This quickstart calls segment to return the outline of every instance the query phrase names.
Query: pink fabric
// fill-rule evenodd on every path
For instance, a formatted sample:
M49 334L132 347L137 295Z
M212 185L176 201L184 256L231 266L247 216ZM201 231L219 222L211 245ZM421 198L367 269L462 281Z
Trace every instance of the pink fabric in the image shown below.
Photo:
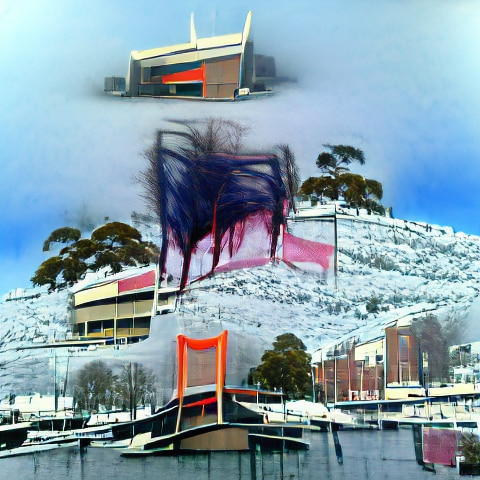
M271 213L259 212L234 225L234 229L225 233L221 241L220 255L218 265L213 272L223 272L264 265L270 261L271 236ZM189 270L189 283L202 278L211 273L213 264L214 242L212 234L208 234L198 242L192 253ZM168 274L172 275L174 279L180 279L181 271L183 264L183 257L179 249L171 244L168 251L166 265Z
M143 288L154 286L155 282L155 271L153 270L143 274L131 277L125 279L119 280L118 285L118 292L120 293L133 290L137 290Z
M251 259L242 259L230 262L217 267L216 272L224 272L241 269L256 267L266 265L271 260L268 258L253 258Z
M239 266L243 260L245 263L245 267L266 264L270 259L271 237L271 215L266 213L258 213L249 217L235 226L233 233L227 232L224 237L222 243L222 251L217 268L224 267L235 264Z
M457 449L457 431L450 429L424 427L423 432L423 462L451 466L455 466L455 457Z
M271 216L270 212L258 212L237 223L233 229L225 233L221 240L221 245L219 261L213 272L223 272L265 265L271 260ZM300 238L285 232L283 236L283 259L287 264L294 265L301 269L321 271L328 270L334 250L333 245ZM192 253L189 268L189 283L199 280L212 273L214 246L214 239L211 233L198 242ZM180 279L183 262L183 257L179 249L170 243L166 263L167 272L175 279Z
M316 263L322 266L326 270L330 267L330 258L335 250L333 245L313 241L300 238L285 232L283 236L283 260L287 263L293 263L297 262L302 263Z

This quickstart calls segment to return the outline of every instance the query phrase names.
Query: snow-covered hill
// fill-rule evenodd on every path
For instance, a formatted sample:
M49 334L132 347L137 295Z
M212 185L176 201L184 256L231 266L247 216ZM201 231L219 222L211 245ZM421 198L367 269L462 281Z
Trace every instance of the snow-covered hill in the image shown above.
M456 232L449 228L377 216L345 209L337 218L338 274L335 278L333 268L325 275L293 269L282 263L216 275L194 285L183 296L173 317L176 330L193 335L209 335L225 328L232 332L233 356L242 367L257 365L264 349L269 348L274 338L281 333L292 332L302 339L310 351L354 335L363 340L374 334L387 322L406 316L421 316L433 312L441 321L457 323L462 326L461 341L478 341L476 313L480 310L478 301L480 273L480 238ZM0 395L13 391L38 390L52 384L50 352L43 350L16 350L20 347L31 346L68 337L68 291L48 294L44 291L33 289L27 292L11 291L0 305ZM318 219L303 218L303 222L291 222L290 229L299 236L322 240L332 232ZM367 305L377 305L377 313L368 313Z

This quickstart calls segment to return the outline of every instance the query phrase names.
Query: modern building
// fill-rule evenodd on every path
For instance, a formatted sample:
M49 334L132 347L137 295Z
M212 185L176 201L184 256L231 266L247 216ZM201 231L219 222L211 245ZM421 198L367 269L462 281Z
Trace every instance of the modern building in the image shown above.
M73 295L72 340L87 341L97 340L107 344L129 343L141 341L149 336L152 318L159 314L171 312L175 310L178 288L156 287L156 274L155 269L151 268L143 272L121 278L115 277L99 282L78 290Z
M354 337L336 344L327 346L314 352L312 359L317 395L317 400L326 403L334 403L359 400L394 400L417 396L425 396L424 382L423 357L416 340L410 329L411 324L409 320L391 322L383 327L381 333L377 336L368 340L360 341Z
M250 37L251 12L248 12L243 30L239 33L205 38L197 38L192 14L190 26L190 41L176 45L131 52L127 77L105 77L105 92L132 97L142 96L211 99L229 99L247 96L253 93L266 91L266 84L276 76L274 58L261 55L254 55L253 42Z
M480 342L473 342L469 343L450 346L449 349L450 365L452 368L457 367L476 366L474 365L480 364Z
M450 367L449 368L450 383L448 387L457 391L467 394L473 393L480 394L480 341L457 345L449 346Z
M411 399L415 397L444 397L460 395L476 398L480 395L480 342L449 346L450 362L450 382L431 382L428 353L423 351L412 331L412 323L422 319L415 315L404 317L381 326L380 330L367 338L352 336L341 339L314 352L312 359L316 400L323 403L336 403L358 401L397 400Z

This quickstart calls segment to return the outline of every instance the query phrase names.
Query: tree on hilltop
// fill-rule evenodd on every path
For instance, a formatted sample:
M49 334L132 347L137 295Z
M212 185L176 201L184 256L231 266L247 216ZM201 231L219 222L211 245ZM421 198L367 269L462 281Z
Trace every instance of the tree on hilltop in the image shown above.
M77 242L81 237L81 233L78 229L70 227L63 227L53 231L49 236L44 242L43 247L43 251L50 251L52 244L59 243L63 244Z
M324 144L323 146L328 150L319 154L316 161L316 165L323 173L335 178L344 173L349 171L348 165L355 161L361 165L365 165L365 159L364 152L361 150L351 146L340 145Z
M34 285L49 285L49 291L54 291L57 286L57 281L59 276L65 267L61 258L56 256L48 259L43 262L36 271L34 276L30 279Z
M365 165L365 156L362 150L351 146L324 144L326 150L318 155L316 164L323 174L321 177L310 177L301 184L300 193L307 195L315 194L321 199L328 198L332 200L344 199L347 203L382 213L384 210L380 203L383 196L383 188L381 183L375 180L366 178L358 174L350 172L349 164L356 162L361 165Z
M55 230L44 242L44 251L48 251L53 243L63 243L67 245L60 250L59 254L48 259L39 266L31 280L34 285L48 285L50 292L65 284L71 286L81 279L89 269L96 271L108 266L113 273L118 273L126 266L139 266L157 262L159 251L157 246L151 242L144 242L139 231L129 225L119 222L111 222L96 229L92 234L90 239L82 239L78 230L67 227Z
M95 230L91 236L91 240L96 244L95 260L93 266L95 271L105 267L110 267L113 273L117 273L121 271L124 266L135 266L139 264L146 264L157 261L158 251L156 246L150 242L143 242L139 231L132 226L119 222L111 222Z

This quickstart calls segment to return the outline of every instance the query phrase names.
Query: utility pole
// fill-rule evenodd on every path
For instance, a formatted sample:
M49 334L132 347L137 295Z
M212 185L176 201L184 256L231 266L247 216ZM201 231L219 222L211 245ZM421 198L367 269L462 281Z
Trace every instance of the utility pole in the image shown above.
M338 261L337 242L338 238L337 225L337 211L336 204L334 204L334 270L335 286L335 290L337 290L338 286L337 280L338 272Z
M58 410L58 397L56 371L56 353L54 349L53 351L53 371L54 391L54 406L55 414Z

